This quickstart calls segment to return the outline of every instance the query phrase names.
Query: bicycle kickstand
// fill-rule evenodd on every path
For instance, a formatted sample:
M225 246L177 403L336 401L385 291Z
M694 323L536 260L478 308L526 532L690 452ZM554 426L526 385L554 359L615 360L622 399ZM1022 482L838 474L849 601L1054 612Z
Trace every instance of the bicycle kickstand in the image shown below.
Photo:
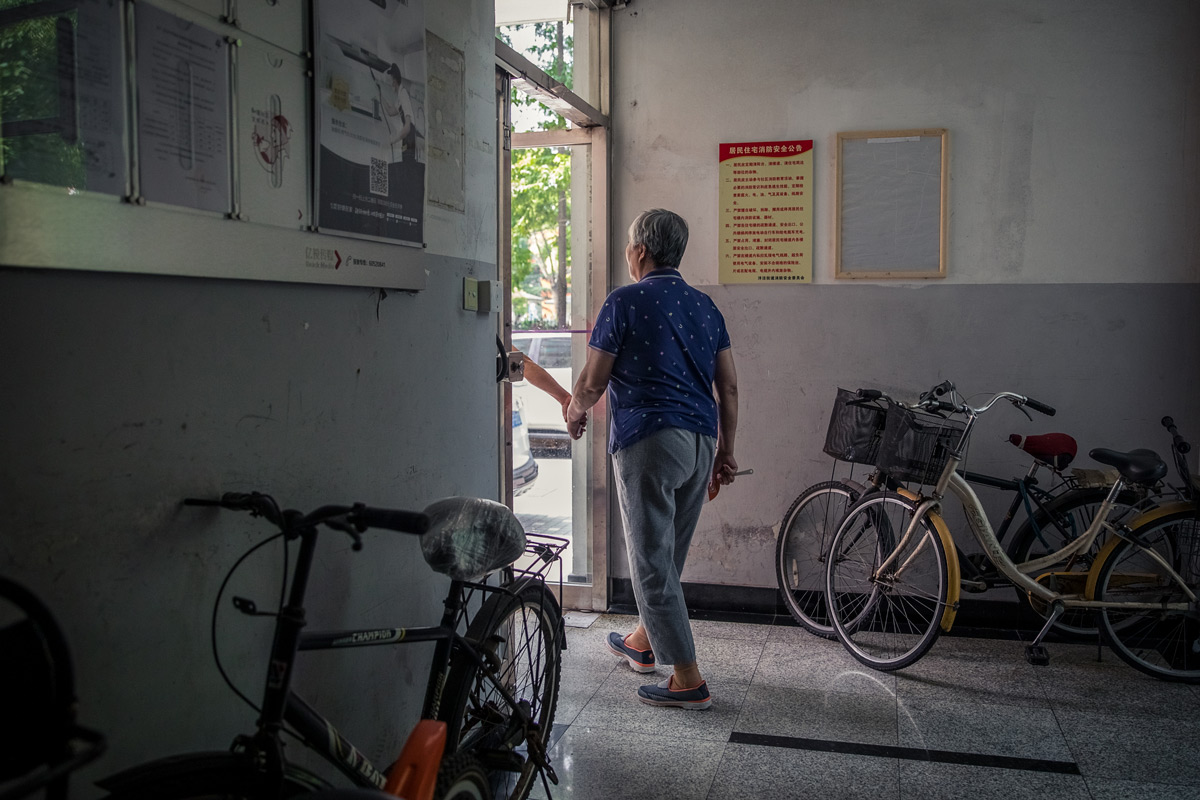
M1032 643L1026 646L1026 661L1035 666L1047 666L1049 662L1049 654L1042 641L1065 610L1065 606L1059 601L1054 601L1050 607L1050 614L1043 627L1037 635Z

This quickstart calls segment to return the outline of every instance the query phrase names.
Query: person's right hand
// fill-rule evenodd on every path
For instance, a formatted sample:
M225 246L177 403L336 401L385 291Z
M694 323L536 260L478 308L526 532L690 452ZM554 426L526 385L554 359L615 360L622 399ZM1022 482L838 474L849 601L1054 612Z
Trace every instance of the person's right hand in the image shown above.
M710 486L714 484L723 485L730 485L735 479L735 474L738 470L737 462L732 453L718 449L715 456Z

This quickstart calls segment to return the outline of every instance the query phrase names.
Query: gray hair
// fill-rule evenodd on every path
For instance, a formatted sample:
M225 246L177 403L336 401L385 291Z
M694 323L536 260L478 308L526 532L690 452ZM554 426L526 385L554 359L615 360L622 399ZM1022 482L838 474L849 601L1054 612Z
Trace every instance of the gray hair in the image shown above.
M650 209L639 214L629 226L629 241L635 245L644 245L656 266L678 268L688 242L689 234L687 222L676 213L662 209Z

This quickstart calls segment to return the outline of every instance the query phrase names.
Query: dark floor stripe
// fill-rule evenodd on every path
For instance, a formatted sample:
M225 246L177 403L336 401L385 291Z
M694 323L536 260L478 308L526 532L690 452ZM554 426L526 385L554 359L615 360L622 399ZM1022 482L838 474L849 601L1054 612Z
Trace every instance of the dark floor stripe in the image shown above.
M1072 762L1047 760L894 746L877 745L736 732L730 734L729 743L769 746L855 755L860 755L1019 770L1075 775L1081 774L1076 763Z

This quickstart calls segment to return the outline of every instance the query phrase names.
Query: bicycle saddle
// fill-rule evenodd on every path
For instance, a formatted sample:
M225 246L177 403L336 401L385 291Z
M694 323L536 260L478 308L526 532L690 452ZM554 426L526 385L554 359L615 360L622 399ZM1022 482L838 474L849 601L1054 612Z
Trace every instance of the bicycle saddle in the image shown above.
M430 527L421 540L423 555L430 567L457 580L472 582L479 581L490 572L509 565L524 552L526 542L524 529L511 510L502 504L482 498L450 497L433 503L424 510L430 521Z
M1137 449L1127 452L1122 452L1102 448L1091 450L1089 454L1092 459L1102 464L1116 468L1127 482L1142 484L1151 484L1163 478L1167 472L1167 466L1156 452L1146 449Z
M1058 433L1048 433L1037 435L1022 436L1018 434L1012 434L1008 437L1008 441L1041 462L1059 470L1064 469L1072 462L1077 453L1077 444L1075 439L1068 434Z

